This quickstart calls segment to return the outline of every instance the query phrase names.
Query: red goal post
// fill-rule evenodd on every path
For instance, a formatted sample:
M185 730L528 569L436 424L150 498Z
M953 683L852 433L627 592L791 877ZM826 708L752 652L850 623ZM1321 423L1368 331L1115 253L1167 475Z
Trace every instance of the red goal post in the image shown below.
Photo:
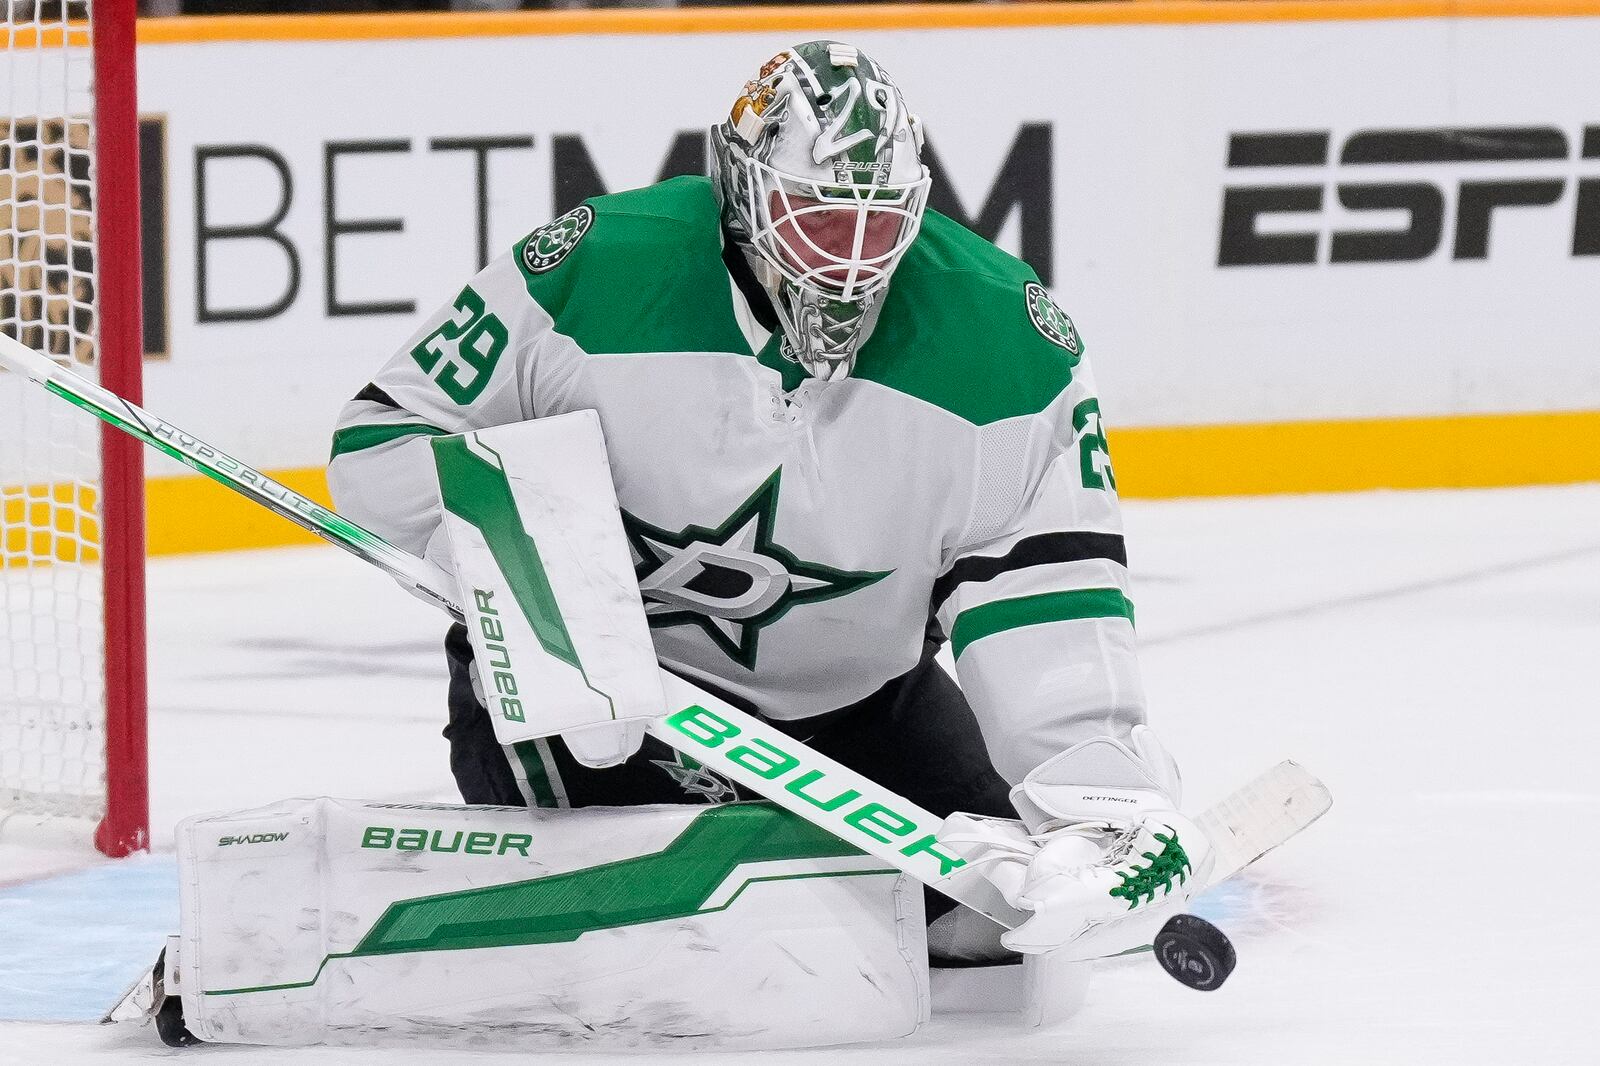
M93 830L94 845L108 855L123 856L148 847L143 459L140 445L24 382L0 374L0 835L13 822L51 826L70 820ZM137 0L10 0L0 12L7 47L0 59L0 329L138 403L142 390L140 214L135 44Z
M107 855L122 856L149 846L143 447L138 441L107 426L101 426L106 722L106 811L95 834L95 845ZM98 325L101 384L134 403L141 404L143 344L136 56L136 0L90 0L95 92L94 97Z

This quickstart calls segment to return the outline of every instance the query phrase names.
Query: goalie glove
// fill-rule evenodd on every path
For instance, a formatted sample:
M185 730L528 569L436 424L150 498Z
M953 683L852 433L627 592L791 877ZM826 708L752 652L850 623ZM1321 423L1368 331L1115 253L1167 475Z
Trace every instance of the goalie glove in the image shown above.
M945 841L963 844L970 863L997 885L1011 905L1032 916L1001 939L1006 947L1026 954L1061 950L1067 958L1083 959L1113 954L1149 943L1160 926L1206 884L1212 863L1212 846L1193 822L1178 811L1179 783L1176 766L1148 726L1134 728L1127 744L1107 736L1081 742L1035 768L1011 794L1026 826L958 814L946 823Z

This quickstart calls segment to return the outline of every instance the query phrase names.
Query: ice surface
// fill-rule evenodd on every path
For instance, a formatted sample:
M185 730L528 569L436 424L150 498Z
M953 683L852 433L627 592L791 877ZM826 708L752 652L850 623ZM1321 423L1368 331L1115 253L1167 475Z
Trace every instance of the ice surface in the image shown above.
M97 1021L143 969L148 969L178 920L176 859L170 854L136 856L120 863L105 864L0 890L0 930L4 930L4 954L0 956L0 1008L4 1017L48 1021ZM4 1028L0 1028L0 1049L6 1044Z
M1600 926L1588 907L1600 870L1588 831L1600 808L1600 485L1559 488L1128 504L1129 548L1153 719L1186 771L1187 805L1197 810L1284 756L1298 759L1332 787L1335 809L1307 833L1204 902L1200 911L1225 926L1239 948L1240 964L1224 990L1202 995L1171 982L1146 955L1103 965L1082 1015L1056 1030L1029 1032L1004 1015L946 1015L898 1046L763 1054L762 1063L1042 1061L1094 1064L1595 1064ZM452 798L442 738L442 622L377 576L332 550L308 549L153 562L151 571L155 857L102 863L81 849L49 852L0 839L1 1018L83 1019L103 1010L172 926L170 827L181 815L315 793L390 799ZM157 1061L171 1056L146 1029L16 1021L0 1023L0 1063ZM224 1051L231 1064L401 1064L526 1062L527 1056L414 1048ZM561 1062L618 1061L601 1055L567 1054Z

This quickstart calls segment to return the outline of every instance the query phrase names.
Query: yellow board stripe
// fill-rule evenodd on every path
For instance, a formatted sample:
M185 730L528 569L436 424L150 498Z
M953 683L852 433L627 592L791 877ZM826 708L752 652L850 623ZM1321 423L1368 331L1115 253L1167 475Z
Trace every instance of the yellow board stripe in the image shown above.
M1140 499L1430 488L1473 488L1600 481L1600 411L1587 411L1121 429L1112 431L1109 444L1122 497ZM152 479L147 488L149 553L154 556L320 543L317 538L210 480L195 475ZM22 508L32 505L34 519L53 523L64 533L93 508L92 489L40 486L23 501L14 490L5 494L0 541L10 553L23 550ZM331 506L323 468L267 471L273 479ZM35 534L34 556L50 552L48 535ZM56 537L57 552L75 552L71 536Z
M150 480L147 489L147 553L152 556L321 543L321 539L203 476L180 476ZM293 490L331 508L332 503L323 467L269 471L268 476Z
M99 531L96 513L97 492L93 486L75 482L64 482L5 489L0 494L0 568L25 566L46 561L95 563L99 560Z
M1112 430L1109 442L1121 494L1126 498L1154 499L1179 497L1351 491L1385 488L1485 487L1600 481L1600 411L1569 413L1511 414ZM150 486L150 550L152 555L311 543L316 538L201 477L154 480ZM331 504L321 468L269 472L275 479L326 504Z
M6 32L7 51L15 51L60 48L64 45L70 48L88 48L93 44L88 24L81 21L72 21L64 25L60 24L35 26L14 26Z
M1126 498L1161 498L1400 489L1491 487L1600 481L1600 411L1586 411L1335 421L1320 421L1112 430L1108 438L1120 493Z
M746 8L690 8L349 15L190 16L140 20L137 37L142 44L196 43L226 41L320 41L473 37L783 32L816 30L947 29L1097 25L1352 21L1456 17L1563 17L1600 15L1600 0L1129 0L1122 2L975 4L865 4Z

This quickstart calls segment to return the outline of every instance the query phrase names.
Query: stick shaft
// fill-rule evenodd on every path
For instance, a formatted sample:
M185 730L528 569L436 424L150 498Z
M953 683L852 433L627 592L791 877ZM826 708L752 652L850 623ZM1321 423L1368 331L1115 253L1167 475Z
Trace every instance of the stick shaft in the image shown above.
M463 612L451 590L454 584L439 567L398 549L377 534L310 499L205 442L0 333L0 365L23 374L56 395L333 544L385 570L420 597L461 619Z

